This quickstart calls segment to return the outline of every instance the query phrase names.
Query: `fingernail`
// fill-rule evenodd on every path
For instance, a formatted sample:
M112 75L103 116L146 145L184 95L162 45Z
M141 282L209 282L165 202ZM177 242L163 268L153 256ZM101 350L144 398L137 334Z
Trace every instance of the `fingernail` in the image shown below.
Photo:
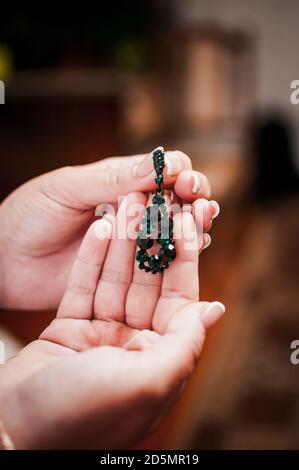
M199 208L199 207L203 209L204 209L204 210L209 208L209 201L205 200L207 199L201 198L199 199L198 199L194 202L194 206L197 208Z
M201 316L201 320L203 321L204 325L205 326L209 326L214 323L218 320L224 315L225 311L225 306L220 302L216 301L211 303L209 307L205 310Z
M211 243L211 237L208 233L204 233L203 236L203 243L202 250L205 250Z
M217 218L220 212L220 207L218 203L216 202L218 201L213 200L211 202L210 200L210 205L212 206L214 210L214 214L212 216L212 220L216 218L216 216Z
M110 237L112 230L112 223L106 219L103 218L97 221L96 222L94 228L96 237L101 240L105 239Z
M198 191L200 187L200 182L199 175L197 173L193 172L191 177L193 182L192 193L192 194L196 194Z
M153 166L152 153L150 153L134 168L133 172L136 177L144 177L152 173L153 173L154 169Z
M181 165L179 160L175 152L169 152L165 154L165 162L166 172L167 176L174 176L179 174L181 170Z

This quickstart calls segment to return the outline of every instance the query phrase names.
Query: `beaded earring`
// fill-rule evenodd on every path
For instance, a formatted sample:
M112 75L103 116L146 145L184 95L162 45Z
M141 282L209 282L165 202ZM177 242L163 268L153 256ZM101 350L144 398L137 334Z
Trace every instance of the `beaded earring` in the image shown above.
M169 214L165 203L164 192L161 186L163 183L163 170L165 165L164 156L164 151L163 147L159 147L153 151L153 165L156 173L155 182L157 186L155 193L152 199L152 205L146 208L145 212L141 220L137 240L137 245L139 249L136 254L136 258L139 269L155 274L159 272L161 273L169 267L170 262L174 260L176 256L175 244L173 238L173 219ZM150 254L147 250L154 246L154 234L157 233L156 241L160 246L159 250L157 254Z

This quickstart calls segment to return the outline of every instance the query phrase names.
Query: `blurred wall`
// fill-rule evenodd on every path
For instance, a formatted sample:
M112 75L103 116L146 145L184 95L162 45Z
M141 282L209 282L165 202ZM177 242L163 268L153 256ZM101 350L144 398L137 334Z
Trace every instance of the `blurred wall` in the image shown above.
M249 1L231 0L186 0L182 1L176 0L177 17L182 24L191 24L201 22L216 22L230 29L238 28L250 32L257 40L257 85L256 106L258 111L266 111L270 109L277 108L287 113L294 123L297 134L297 157L299 165L299 105L292 105L290 101L290 85L293 80L299 79L299 57L298 48L299 32L298 28L299 4L298 0L253 0Z

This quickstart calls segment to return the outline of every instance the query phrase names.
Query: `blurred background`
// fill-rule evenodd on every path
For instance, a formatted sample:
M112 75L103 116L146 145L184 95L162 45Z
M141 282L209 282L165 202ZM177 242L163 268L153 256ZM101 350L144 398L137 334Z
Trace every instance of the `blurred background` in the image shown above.
M6 105L0 108L1 177L0 192L1 200L18 185L36 175L63 165L86 163L108 156L150 151L160 144L169 149L180 149L191 156L195 168L207 174L212 184L213 196L221 205L221 213L212 230L212 246L200 257L201 295L203 299L223 301L227 308L228 315L209 335L201 362L177 405L158 431L145 442L140 444L140 448L215 449L284 449L299 448L299 369L290 364L290 342L299 338L298 300L299 260L299 178L299 108L290 103L291 82L299 78L298 31L299 3L295 0L252 0L246 3L235 0L173 0L116 2L112 0L94 9L79 7L37 7L31 12L27 5L1 14L0 37L0 78L6 84ZM10 334L11 350L35 338L54 315L54 312L2 312L0 316L1 335Z

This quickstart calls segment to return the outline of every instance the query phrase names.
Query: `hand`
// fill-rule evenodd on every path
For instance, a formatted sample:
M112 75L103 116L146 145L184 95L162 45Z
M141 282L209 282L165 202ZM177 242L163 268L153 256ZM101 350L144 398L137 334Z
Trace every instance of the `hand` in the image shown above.
M94 219L96 206L105 202L116 203L118 198L132 191L148 192L155 188L151 154L132 157L123 157L107 159L90 165L63 168L40 176L20 187L5 200L0 208L0 255L1 260L0 273L0 306L4 308L27 309L56 309L62 297L72 265L86 229ZM168 172L165 176L166 187L174 188L179 198L192 203L195 199L209 197L210 191L209 183L204 175L191 170L191 160L180 151L166 152L166 160Z
M36 341L30 344L0 368L0 416L17 449L54 449L127 448L143 438L155 427L181 393L184 383L193 370L201 352L206 330L224 314L224 306L218 302L199 302L198 267L198 252L203 249L205 237L199 237L199 244L193 243L196 237L194 216L186 211L174 215L174 235L176 239L177 257L163 274L152 275L139 270L134 260L136 240L111 238L112 224L104 218L92 224L85 235L72 270L66 290L55 319ZM127 207L135 203L146 204L145 194L133 193L126 197ZM212 216L206 212L203 218L204 227L210 225ZM124 202L119 209L114 226L122 219ZM187 236L180 238L181 226L189 227ZM129 225L133 219L126 214L126 220ZM193 240L188 236L194 232Z

